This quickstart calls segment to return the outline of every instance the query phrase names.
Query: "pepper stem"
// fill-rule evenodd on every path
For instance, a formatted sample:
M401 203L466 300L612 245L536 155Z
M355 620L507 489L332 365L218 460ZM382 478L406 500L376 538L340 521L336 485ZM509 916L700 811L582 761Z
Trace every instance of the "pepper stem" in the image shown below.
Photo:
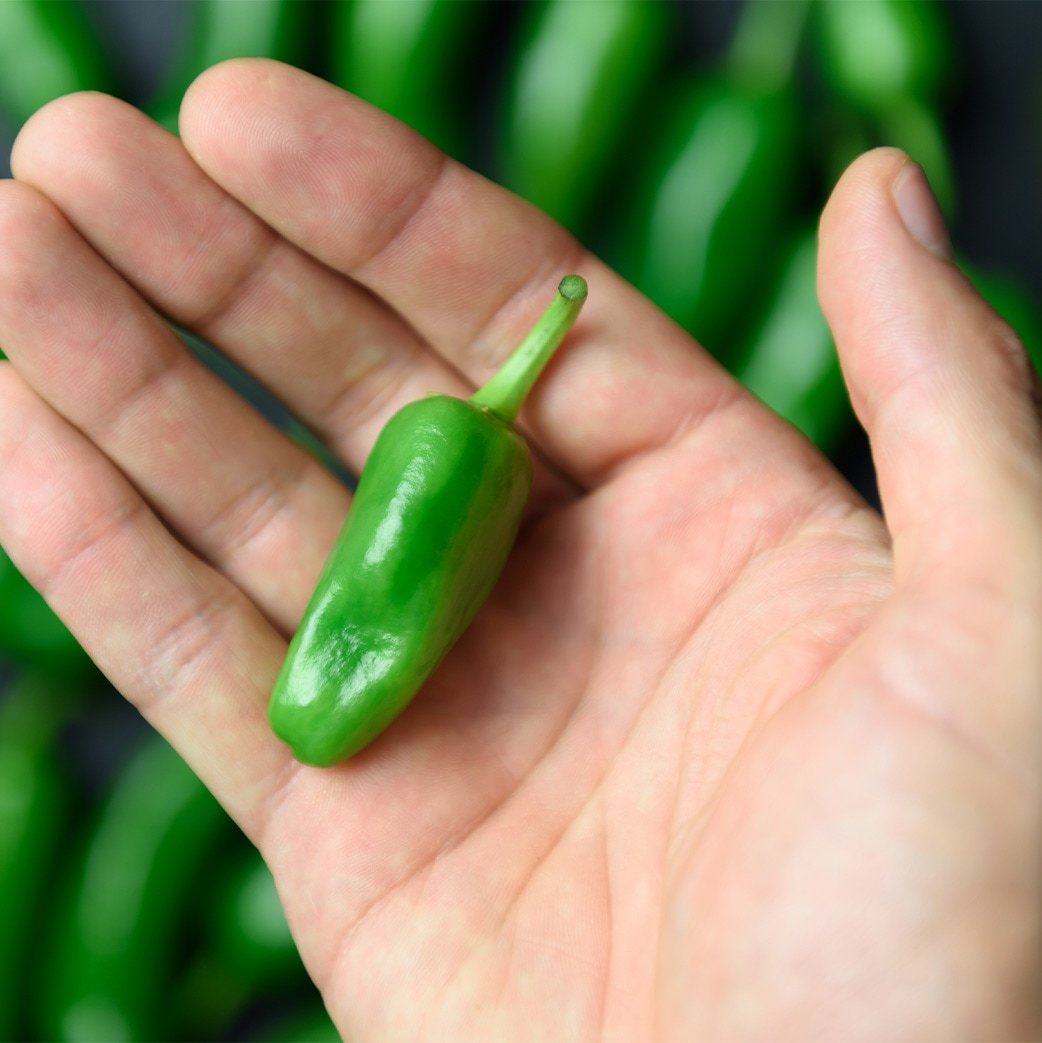
M492 378L471 397L471 403L488 410L507 423L514 423L523 403L539 376L574 323L587 296L587 283L582 277L572 274L563 278L552 301L525 338Z

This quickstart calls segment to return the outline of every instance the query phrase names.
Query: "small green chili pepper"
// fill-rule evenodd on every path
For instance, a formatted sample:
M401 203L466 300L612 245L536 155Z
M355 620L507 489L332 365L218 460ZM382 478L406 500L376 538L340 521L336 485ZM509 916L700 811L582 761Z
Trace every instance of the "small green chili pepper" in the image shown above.
M824 451L834 449L853 415L831 333L818 302L816 288L817 237L815 228L799 236L784 261L773 292L758 325L735 367L735 375L770 408L782 415Z
M1020 339L1037 372L1042 376L1042 314L1038 305L1026 288L1013 277L995 272L984 272L963 264L964 270L979 292L992 307L1013 329Z
M70 0L3 0L0 4L0 110L18 127L43 105L65 94L83 90L111 90L111 81L107 61L96 34L81 5Z
M334 7L333 44L333 81L413 127L441 149L458 159L466 159L464 77L474 65L465 59L468 45L475 39L488 10L486 5L456 0L343 0Z
M657 147L652 148L629 232L622 237L632 241L612 259L616 267L667 313L724 361L728 361L750 296L760 284L772 260L769 247L788 209L798 158L798 112L792 77L806 15L806 3L775 3L757 0L747 5L722 71L674 92L680 101L666 100L669 117Z
M68 904L58 924L49 963L41 971L45 986L41 1015L48 1038L79 1043L161 1039L165 1021L175 1013L164 1007L164 997L176 957L184 906L201 877L207 856L231 823L221 806L176 752L157 735L148 740L117 779L70 883Z
M853 114L868 120L873 130L874 143L900 147L923 167L942 209L951 217L956 199L954 168L938 109L955 65L951 34L940 5L932 0L824 0L814 6L816 49L824 78L835 98Z
M406 706L470 622L498 579L516 536L531 484L531 455L513 423L529 390L579 313L588 289L581 276L565 276L550 306L499 372L468 401L436 394L405 406L388 422L374 446L358 485L352 508L290 648L270 701L269 716L273 729L303 762L326 767L352 756L379 735Z
M48 869L58 854L66 827L71 785L62 771L56 747L57 733L74 701L66 685L43 674L21 674L0 696L0 968L0 1040L24 1039L25 1027L20 1025L28 986L35 983L36 969L25 954L31 938L37 933L40 914L50 905Z
M48 606L44 599L21 574L0 546L0 652L21 664L63 676L84 676L96 673L96 668L73 636Z
M516 69L509 85L497 179L578 234L582 231L594 194L590 190L618 150L626 145L626 129L638 110L641 96L661 66L668 43L668 5L637 0L549 0L529 7Z

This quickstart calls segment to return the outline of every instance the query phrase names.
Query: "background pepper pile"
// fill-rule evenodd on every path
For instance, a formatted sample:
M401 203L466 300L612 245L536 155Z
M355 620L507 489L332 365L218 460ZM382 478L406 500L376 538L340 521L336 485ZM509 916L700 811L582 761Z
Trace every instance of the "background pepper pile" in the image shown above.
M863 438L853 422L831 341L814 295L816 220L832 183L850 158L874 144L899 144L923 164L965 252L964 266L1042 362L1042 270L1029 267L1042 225L1042 5L939 4L915 0L794 0L698 4L667 0L554 0L496 4L442 0L202 0L190 3L0 0L0 154L5 156L20 124L51 98L79 89L104 89L142 107L175 132L178 99L197 73L225 57L270 56L307 68L394 113L453 155L548 210L658 302L760 396L818 443L870 498L873 490ZM222 810L163 740L149 734L0 550L0 967L0 1040L336 1039L290 939L268 871ZM202 357L278 423L292 425L283 410L206 345L190 340ZM321 453L299 424L290 431Z

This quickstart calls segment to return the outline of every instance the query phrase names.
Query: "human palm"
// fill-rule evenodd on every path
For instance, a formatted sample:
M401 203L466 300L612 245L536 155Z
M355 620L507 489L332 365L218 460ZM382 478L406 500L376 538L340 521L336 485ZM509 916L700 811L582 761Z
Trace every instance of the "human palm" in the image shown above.
M1022 352L948 261L929 210L910 211L925 250L899 221L917 175L898 152L871 153L846 175L821 229L821 290L855 402L874 443L887 524L799 436L758 404L647 302L531 208L442 158L411 132L335 89L275 63L235 62L208 73L190 92L181 117L185 146L112 98L78 96L52 105L22 132L0 205L0 336L15 364L0 368L0 537L114 681L201 774L271 864L302 954L342 1032L353 1039L1021 1038L1038 1031L1040 663L1040 444ZM197 330L277 392L355 469L393 409L433 389L463 395L489 375L569 269L589 279L588 307L523 416L538 455L533 508L496 594L408 711L369 750L334 770L298 766L267 729L264 704L286 648L350 498L316 462L258 417L181 348L155 313Z

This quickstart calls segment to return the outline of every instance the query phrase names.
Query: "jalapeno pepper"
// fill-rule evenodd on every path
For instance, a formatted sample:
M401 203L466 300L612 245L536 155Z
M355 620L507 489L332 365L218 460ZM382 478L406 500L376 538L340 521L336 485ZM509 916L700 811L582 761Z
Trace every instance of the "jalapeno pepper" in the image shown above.
M85 15L82 5L71 0L4 0L0 5L0 109L16 127L22 124L39 108L62 95L81 90L111 90L111 80L105 55L92 25Z
M41 1017L49 1038L76 1041L160 1039L173 1014L164 1004L164 988L172 976L182 910L201 876L205 858L230 821L218 803L177 754L159 737L151 737L118 777L79 860L49 960L40 970L46 982Z
M0 1040L18 1039L27 1037L25 998L39 971L27 952L49 897L50 877L47 867L53 864L65 832L69 799L69 781L62 770L55 743L58 729L67 717L74 693L63 683L38 672L20 674L0 696L0 968Z
M529 8L529 24L523 28L517 68L508 89L497 179L579 234L591 207L591 189L616 151L625 144L625 129L634 116L642 92L651 82L666 53L669 6L640 0L604 0L595 4L581 0L552 0Z
M174 58L155 99L146 106L148 113L169 129L176 132L178 112L183 95L193 80L210 66L231 58L250 57L266 57L292 63L301 56L306 18L311 6L299 0L195 0L194 4L181 4L181 9L190 20L186 41Z
M414 128L447 153L463 160L469 152L465 127L464 75L472 63L465 60L468 47L475 40L487 11L486 5L448 0L350 0L336 4L334 11L332 80Z
M332 765L358 752L382 732L406 706L470 622L495 585L515 539L532 480L528 446L512 425L527 393L576 318L586 295L586 282L575 275L564 277L549 308L495 377L467 401L437 394L407 405L390 420L378 438L362 474L350 513L291 645L270 702L269 715L273 729L305 764Z
M834 449L853 415L831 334L820 307L816 292L817 231L812 229L800 235L789 250L758 325L735 366L735 373L745 386L827 452Z
M722 73L690 84L673 104L660 145L651 151L643 186L636 190L637 204L633 235L622 234L626 246L613 260L617 268L724 361L729 359L749 297L761 283L772 260L770 248L789 206L799 148L797 109L791 78L805 17L804 3L749 2Z

